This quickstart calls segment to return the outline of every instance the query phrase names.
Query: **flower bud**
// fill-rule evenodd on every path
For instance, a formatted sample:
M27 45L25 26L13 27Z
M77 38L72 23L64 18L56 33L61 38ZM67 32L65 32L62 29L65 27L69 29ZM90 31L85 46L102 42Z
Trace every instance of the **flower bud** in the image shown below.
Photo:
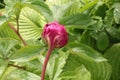
M62 47L66 45L68 41L68 32L67 34L66 30L64 26L59 24L59 23L55 21L55 22L50 23L46 24L42 33L42 39L46 42L49 47L56 48Z

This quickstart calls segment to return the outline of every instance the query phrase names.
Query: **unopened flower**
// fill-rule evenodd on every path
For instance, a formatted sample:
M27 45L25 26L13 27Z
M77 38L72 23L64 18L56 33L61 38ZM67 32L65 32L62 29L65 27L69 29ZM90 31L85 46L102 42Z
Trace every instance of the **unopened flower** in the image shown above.
M55 21L56 22L46 24L42 33L42 38L47 44L49 48L47 52L46 57L44 61L44 62L41 75L41 80L44 80L45 73L48 61L52 52L54 48L58 48L62 47L66 45L68 41L68 32L67 34L66 30L64 26L59 24L59 23Z
M68 41L68 32L67 34L66 30L64 26L59 24L59 23L55 21L56 22L46 24L43 31L42 35L42 39L46 41L44 42L48 43L46 44L50 46L49 47L57 48L62 47L66 45Z

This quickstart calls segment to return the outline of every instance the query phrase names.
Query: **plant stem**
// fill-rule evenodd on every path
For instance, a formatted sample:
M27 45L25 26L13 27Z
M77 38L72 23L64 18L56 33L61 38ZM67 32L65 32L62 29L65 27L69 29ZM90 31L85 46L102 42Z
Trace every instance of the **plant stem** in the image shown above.
M46 69L47 65L48 62L53 49L54 48L50 47L47 52L44 62L42 70L41 79L42 80L44 80L45 74Z
M16 30L12 24L8 23L8 24L12 30L16 33L23 43L25 47L27 45L23 38L22 37L19 33L18 30Z
M19 32L19 20L18 22L19 17L18 16L16 20L17 26L17 31L11 23L8 23L9 27L16 33L23 43L24 46L27 46L27 44L22 37ZM0 13L0 16L2 16L2 13Z
M0 16L2 16L2 13L0 13Z
M23 38L22 37L19 32L19 23L18 19L19 21L19 16L17 16L16 19L17 29L17 33L19 37L22 41L25 47L27 45Z
M18 16L16 19L17 27L17 31L19 35L19 20L18 22L19 18Z

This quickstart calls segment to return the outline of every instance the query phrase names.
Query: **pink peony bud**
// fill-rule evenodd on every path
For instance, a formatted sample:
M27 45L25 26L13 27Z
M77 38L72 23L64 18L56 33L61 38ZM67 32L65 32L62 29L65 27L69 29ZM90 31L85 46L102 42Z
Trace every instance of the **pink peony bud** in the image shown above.
M66 45L68 41L68 34L65 29L63 25L61 25L57 22L55 20L55 22L47 24L46 24L42 33L42 39L46 42L49 47L48 51L46 55L46 58L45 58L42 70L41 76L41 80L44 80L45 73L48 61L52 52L54 48L57 48L62 47Z
M59 24L59 23L55 21L56 22L46 24L44 28L44 30L42 34L42 39L46 41L44 42L48 43L46 44L50 46L48 47L57 48L62 47L66 45L68 41L68 32L67 34L66 30L64 26Z

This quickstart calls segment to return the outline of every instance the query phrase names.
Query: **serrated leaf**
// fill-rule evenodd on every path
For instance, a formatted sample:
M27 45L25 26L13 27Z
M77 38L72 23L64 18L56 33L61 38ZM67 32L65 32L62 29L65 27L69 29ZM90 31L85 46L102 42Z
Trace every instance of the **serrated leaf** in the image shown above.
M111 64L112 68L112 72L111 79L109 80L119 80L120 78L119 73L120 75L120 43L116 43L118 44L115 44L104 53L104 56L109 60L107 61Z
M104 51L109 45L109 39L108 35L104 32L101 32L98 36L97 41L97 48L102 51Z
M43 48L42 48L39 46L25 46L27 47L23 47L17 51L16 52L15 54L10 57L10 61L19 62L26 62L31 60L37 58L38 54L39 55Z
M20 33L25 40L29 40L32 39L36 40L36 39L40 38L42 30L44 26L47 22L45 18L42 14L35 11L35 10L28 8L30 7L26 7L22 9L21 12L19 20L19 23Z

